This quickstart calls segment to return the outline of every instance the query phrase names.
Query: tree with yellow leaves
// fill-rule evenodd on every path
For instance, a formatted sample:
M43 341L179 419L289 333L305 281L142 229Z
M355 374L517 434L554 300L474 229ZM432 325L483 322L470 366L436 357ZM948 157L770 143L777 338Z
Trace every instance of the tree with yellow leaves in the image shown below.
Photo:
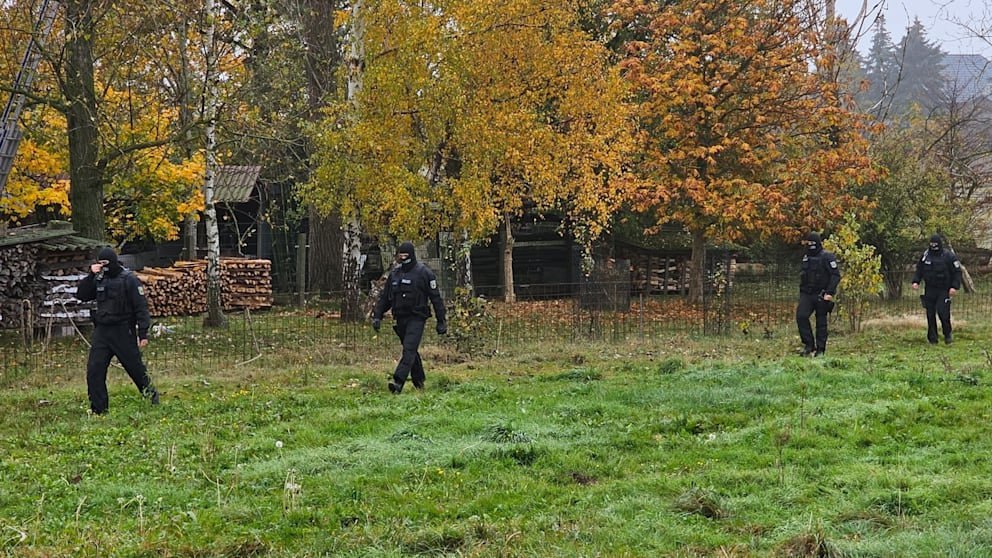
M798 0L678 0L663 3L646 0L616 0L617 26L637 40L628 41L622 69L640 94L642 184L637 194L637 207L654 215L658 224L673 221L683 224L693 238L691 300L701 297L706 243L772 236L794 237L801 227L820 227L841 217L846 209L859 204L848 188L867 179L872 172L857 117L841 107L834 82L816 69L833 55L801 13L804 3Z
M43 51L44 60L33 90L25 92L30 106L20 119L26 137L15 160L9 199L2 205L3 217L16 222L40 206L58 207L64 215L69 213L62 196L67 195L75 228L84 235L102 239L108 232L117 242L143 237L161 240L174 238L178 230L174 221L183 212L195 212L202 202L199 187L203 164L201 154L187 154L176 146L186 137L178 115L175 75L167 72L176 56L176 30L187 15L170 2L126 3L103 3L90 0L63 0L63 15ZM0 5L0 14L16 24L2 30L7 46L0 58L0 83L12 83L21 54L28 41L33 2L18 0ZM72 181L68 189L65 176Z
M508 217L521 214L527 205L564 214L574 235L582 242L588 243L606 229L614 212L627 197L623 163L631 148L631 119L624 86L604 46L581 31L577 21L580 1L519 0L490 4L466 0L446 0L426 5L414 5L393 0L376 0L365 3L363 85L351 103L332 106L316 135L320 165L305 197L329 210L358 215L367 232L424 239L445 230L471 242L490 237Z
M68 196L69 186L64 135L57 132L64 130L64 119L57 112L41 107L22 115L22 121L28 122L34 133L20 142L19 154L7 183L5 195L0 198L0 220L16 225L33 223L37 218L39 212L46 212L53 217L66 219L71 213Z

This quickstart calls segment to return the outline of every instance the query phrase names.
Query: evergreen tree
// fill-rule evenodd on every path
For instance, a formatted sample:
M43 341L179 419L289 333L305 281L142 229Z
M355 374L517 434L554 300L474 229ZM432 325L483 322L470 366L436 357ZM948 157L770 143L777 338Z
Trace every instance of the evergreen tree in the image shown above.
M922 113L927 114L940 106L944 100L944 92L943 61L945 56L940 47L927 39L926 31L919 19L914 19L913 23L907 28L905 36L901 41L896 54L900 70L900 77L893 101L893 110L898 114L905 114L917 107Z
M858 98L859 105L867 112L880 120L884 120L887 112L892 102L893 95L899 74L895 50L891 37L885 26L885 16L879 16L874 26L871 46L866 58L864 72L867 86L862 89L863 93Z

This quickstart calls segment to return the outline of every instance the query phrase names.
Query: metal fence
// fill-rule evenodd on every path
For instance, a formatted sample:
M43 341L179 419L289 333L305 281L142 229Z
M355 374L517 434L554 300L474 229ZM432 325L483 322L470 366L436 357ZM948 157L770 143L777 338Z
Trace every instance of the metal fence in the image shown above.
M522 291L534 294L511 304L477 299L449 300L449 336L440 339L429 326L424 345L442 351L471 356L492 355L517 344L541 342L582 343L592 340L610 343L663 338L673 334L723 335L733 334L768 335L782 328L794 328L798 276L794 271L770 268L729 276L716 271L707 278L701 302L694 303L681 294L657 294L639 290L628 281L601 281L555 284ZM338 363L361 364L378 355L380 359L395 356L396 341L387 326L376 336L367 322L356 323L340 320L340 296L333 294L310 295L306 307L278 306L267 311L230 313L226 329L205 329L199 317L155 318L150 343L143 356L152 371L185 373L247 367L283 367ZM43 329L35 331L33 336L11 331L0 333L0 388L27 373L81 374L85 369L89 327L82 324L72 335L56 338ZM902 294L893 300L871 299L865 319L907 315L922 316L918 292L910 289L908 273L891 283L903 285ZM985 321L992 313L992 291L979 279L975 292L963 293L954 299L954 320ZM845 328L845 293L839 293L838 311L831 316L835 328Z

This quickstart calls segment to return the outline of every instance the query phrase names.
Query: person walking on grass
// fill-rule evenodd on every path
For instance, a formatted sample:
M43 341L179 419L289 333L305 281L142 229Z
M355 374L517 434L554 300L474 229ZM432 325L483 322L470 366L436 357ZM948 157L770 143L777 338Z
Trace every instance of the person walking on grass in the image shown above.
M396 323L393 328L402 345L402 355L387 386L391 393L400 394L409 376L415 388L424 389L425 373L419 349L427 319L431 316L431 305L436 316L436 332L442 335L447 333L446 312L434 273L425 265L417 261L413 244L405 241L400 246L395 257L396 265L389 275L372 314L372 326L378 333L385 312L390 309Z
M821 356L825 353L828 334L828 316L834 305L833 297L840 282L840 272L835 255L823 249L821 237L817 232L810 232L805 240L806 252L803 257L800 285L800 294L796 312L797 323L800 337L804 347L802 356ZM816 330L814 335L809 319L815 313Z
M135 274L121 266L113 249L106 247L99 251L96 262L91 264L89 273L77 286L76 298L82 301L96 301L96 307L91 314L94 327L87 365L87 388L91 411L98 415L106 413L109 408L109 397L106 383L107 371L112 357L116 357L141 394L154 405L159 404L159 394L148 375L139 350L147 346L150 317L143 287Z
M951 301L961 287L962 275L961 264L954 252L944 248L940 234L932 234L929 245L917 263L916 271L912 280L912 288L917 291L921 280L925 282L924 293L920 296L922 304L926 311L928 327L927 338L930 344L938 344L937 319L939 318L945 343L949 344L953 341L951 319Z

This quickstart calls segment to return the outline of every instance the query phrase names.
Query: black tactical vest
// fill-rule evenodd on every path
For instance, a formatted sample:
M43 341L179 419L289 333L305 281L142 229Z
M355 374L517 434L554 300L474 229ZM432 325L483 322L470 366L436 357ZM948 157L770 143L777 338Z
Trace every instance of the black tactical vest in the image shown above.
M105 276L96 281L96 308L93 315L94 323L104 325L114 325L132 322L133 310L130 305L127 290L127 282L130 271L123 271L115 277Z
M933 254L928 249L922 258L922 276L928 286L932 287L945 288L949 287L951 283L951 272L944 252Z
M828 261L824 256L822 251L813 256L808 254L803 257L801 276L800 289L804 293L815 294L824 290L828 286L830 278L830 274L827 269Z

